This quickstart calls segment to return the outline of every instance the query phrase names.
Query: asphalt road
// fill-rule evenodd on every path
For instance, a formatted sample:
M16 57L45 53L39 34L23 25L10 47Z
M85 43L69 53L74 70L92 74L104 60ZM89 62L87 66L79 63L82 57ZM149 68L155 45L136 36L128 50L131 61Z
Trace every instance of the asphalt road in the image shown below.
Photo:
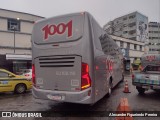
M11 93L0 94L0 111L42 111L49 112L50 114L55 112L56 111L71 111L71 112L75 111L82 112L83 115L83 111L116 111L120 102L120 98L127 98L128 100L131 111L160 111L160 93L157 93L153 91L147 91L145 95L139 95L137 91L131 82L131 76L125 76L125 80L127 80L129 85L129 89L131 93L123 93L124 87L124 82L119 83L112 92L112 95L109 97L106 96L94 105L93 106L83 105L64 103L59 103L51 101L43 100L37 100L32 97L32 95L31 91L21 95L18 95ZM79 120L83 119L90 120L106 120L106 119L110 120L114 120L116 118L112 117L97 117L99 116L93 117L72 117L74 116L68 117L59 117L64 115L60 115L60 116L49 118L42 118L40 119L50 120L54 119L57 120L65 119L66 120ZM134 117L134 120L159 120L160 118L154 117ZM24 119L40 120L38 119L40 118L26 118ZM94 116L93 112L89 112L90 116ZM2 118L7 120L10 118ZM17 120L17 117L13 119ZM1 117L0 120L2 119Z

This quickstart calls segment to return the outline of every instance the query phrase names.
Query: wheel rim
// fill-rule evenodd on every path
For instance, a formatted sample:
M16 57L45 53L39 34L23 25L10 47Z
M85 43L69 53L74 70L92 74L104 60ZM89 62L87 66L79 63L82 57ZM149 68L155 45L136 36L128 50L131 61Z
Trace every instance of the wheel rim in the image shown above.
M108 94L111 95L111 88L109 86Z
M23 93L25 91L25 87L22 85L20 85L17 90L19 94L20 93Z
M112 90L111 89L111 85L112 87L111 82L109 85L108 94L111 95Z

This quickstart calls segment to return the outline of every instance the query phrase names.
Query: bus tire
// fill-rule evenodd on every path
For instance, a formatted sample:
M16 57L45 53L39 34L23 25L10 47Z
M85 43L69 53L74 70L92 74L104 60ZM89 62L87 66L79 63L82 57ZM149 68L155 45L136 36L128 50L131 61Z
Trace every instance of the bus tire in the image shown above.
M113 86L112 82L112 78L110 78L108 86L108 92L107 96L109 97L111 95Z
M144 94L145 93L145 89L141 87L136 87L136 88L139 93L140 94Z
M18 84L15 86L15 88L14 92L18 94L22 94L22 93L26 92L26 85L22 83Z
M124 82L124 75L122 73L122 77L121 82Z

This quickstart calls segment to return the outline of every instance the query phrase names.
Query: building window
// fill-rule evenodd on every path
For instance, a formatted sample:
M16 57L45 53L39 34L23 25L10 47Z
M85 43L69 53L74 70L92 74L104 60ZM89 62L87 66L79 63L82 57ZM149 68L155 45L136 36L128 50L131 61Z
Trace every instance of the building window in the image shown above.
M127 17L126 17L124 18L123 19L123 20L127 20Z
M136 26L136 22L132 22L134 23L131 23L127 26L131 27Z
M123 31L123 34L125 34L129 31Z
M160 37L149 37L149 39L160 39Z
M131 19L135 18L135 15L131 15L133 16L129 16L129 19Z
M127 43L127 48L130 49L130 43Z
M134 50L137 50L137 46L138 45L134 44Z
M149 31L149 33L160 33L160 31Z
M142 51L142 45L140 45L140 51Z
M120 42L120 48L123 48L124 46L124 44L121 40Z
M128 39L136 40L136 37L132 37Z
M132 30L128 32L130 33L128 34L132 34L131 35L136 33L136 30Z
M123 27L127 27L127 24L123 24Z
M16 19L8 19L8 30L13 31L20 31L20 21Z
M158 25L149 25L149 27L156 27L157 29Z

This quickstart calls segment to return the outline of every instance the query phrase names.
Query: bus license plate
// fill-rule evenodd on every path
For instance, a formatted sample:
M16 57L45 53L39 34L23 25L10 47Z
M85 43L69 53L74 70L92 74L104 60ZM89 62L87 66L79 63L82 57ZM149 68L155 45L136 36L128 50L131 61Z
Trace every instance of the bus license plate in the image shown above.
M62 100L63 96L55 95L47 95L48 98L52 100Z

